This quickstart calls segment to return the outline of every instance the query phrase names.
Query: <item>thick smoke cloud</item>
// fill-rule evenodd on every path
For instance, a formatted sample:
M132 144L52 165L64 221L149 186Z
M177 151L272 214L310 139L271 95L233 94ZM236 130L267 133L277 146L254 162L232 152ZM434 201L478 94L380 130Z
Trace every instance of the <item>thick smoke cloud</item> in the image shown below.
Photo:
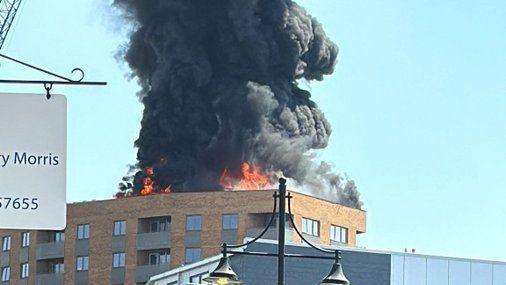
M320 24L291 0L116 0L114 5L122 10L125 18L136 26L123 56L142 87L140 97L145 107L140 134L136 144L138 148L138 166L131 186L126 180L122 185L123 191L132 186L134 192L138 192L146 175L144 168L154 167L156 182L163 187L170 185L180 191L220 190L219 178L226 167L232 175L239 176L242 162L249 162L260 166L270 175L283 174L316 194L330 196L342 203L357 208L362 207L354 182L345 182L325 164L314 164L310 150L326 148L332 128L310 97L310 93L298 87L297 79L322 80L324 75L332 73L337 60L338 48L325 34Z

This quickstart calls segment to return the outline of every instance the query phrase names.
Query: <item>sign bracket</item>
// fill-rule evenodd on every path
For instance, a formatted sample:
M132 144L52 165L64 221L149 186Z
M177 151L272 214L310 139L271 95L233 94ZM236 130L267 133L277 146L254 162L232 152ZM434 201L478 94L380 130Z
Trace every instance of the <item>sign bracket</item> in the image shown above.
M89 85L100 86L107 85L107 82L83 81L85 75L84 71L80 68L75 68L70 72L73 73L77 72L80 73L80 78L76 80L63 76L39 67L30 64L14 58L8 56L0 53L0 57L14 62L24 66L38 71L52 76L57 78L60 80L30 80L8 79L0 79L0 84L24 84L39 85L43 85L46 92L46 98L49 99L52 97L50 92L54 84L55 85Z

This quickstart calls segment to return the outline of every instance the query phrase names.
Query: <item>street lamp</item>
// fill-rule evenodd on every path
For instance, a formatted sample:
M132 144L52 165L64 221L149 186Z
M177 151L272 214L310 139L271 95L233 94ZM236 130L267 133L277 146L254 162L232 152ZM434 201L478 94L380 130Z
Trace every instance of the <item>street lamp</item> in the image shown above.
M343 272L341 262L340 264L341 257L341 253L338 251L336 251L336 256L335 258L336 260L333 265L330 272L323 280L319 285L336 284L340 284L349 285L350 283L348 279L345 276Z
M238 276L233 270L229 263L229 260L226 253L223 253L223 257L221 258L219 263L217 267L209 276L203 280L212 284L225 285L242 284Z
M274 205L271 218L265 229L261 232L259 236L243 244L237 245L227 245L225 242L222 246L222 257L217 267L204 281L216 285L225 285L242 284L238 276L233 270L229 262L228 254L257 256L270 257L277 257L278 263L278 285L284 285L285 269L285 257L292 258L321 259L334 260L334 263L328 275L317 285L326 285L335 284L350 285L349 281L345 276L342 269L341 260L341 252L337 250L333 251L321 248L314 245L307 240L297 228L294 222L291 209L291 203L292 195L286 192L286 179L280 177L279 182L279 191L273 194ZM286 200L288 200L288 214L289 220L298 236L311 247L318 251L329 254L335 254L332 257L328 256L304 255L298 254L289 254L285 253L285 230L286 216L285 212ZM278 253L257 252L229 250L244 247L257 241L266 233L273 223L275 219L278 199L279 200L278 223Z

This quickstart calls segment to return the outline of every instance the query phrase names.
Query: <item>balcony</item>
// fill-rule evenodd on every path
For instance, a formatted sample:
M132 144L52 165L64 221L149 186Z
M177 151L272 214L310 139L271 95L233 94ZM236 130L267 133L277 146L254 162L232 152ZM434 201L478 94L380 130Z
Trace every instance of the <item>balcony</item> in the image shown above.
M262 232L271 220L272 214L270 213L258 213L256 214L250 214L250 218L253 223L251 227L247 229L246 233L247 237L255 238ZM278 219L276 215L271 225L262 238L272 240L277 240L278 228L277 230ZM285 233L285 240L288 242L294 242L294 233L290 223L288 220L290 215L286 214Z
M47 273L45 274L37 274L35 277L35 285L45 285L49 284L54 285L63 285L64 283L64 274L62 273Z
M144 265L138 266L135 270L135 282L138 283L143 283L148 281L152 276L160 274L169 271L169 264L161 264L157 265Z
M161 231L163 232L141 233L137 234L137 250L149 250L163 248L170 248L171 243L170 238L170 231Z
M277 238L278 232L277 227L270 227L267 231L262 238L264 239L273 240L277 240ZM247 237L254 238L258 236L264 229L264 227L255 227L247 229ZM289 242L293 242L294 240L294 233L292 229L286 228L285 231L285 241Z
M170 248L170 232L171 220L170 216L161 216L159 217L153 217L143 218L139 219L138 223L137 246L137 250L149 250L163 248Z
M36 247L36 259L39 260L54 259L63 258L64 256L64 242L53 242L49 243L45 243L37 244Z

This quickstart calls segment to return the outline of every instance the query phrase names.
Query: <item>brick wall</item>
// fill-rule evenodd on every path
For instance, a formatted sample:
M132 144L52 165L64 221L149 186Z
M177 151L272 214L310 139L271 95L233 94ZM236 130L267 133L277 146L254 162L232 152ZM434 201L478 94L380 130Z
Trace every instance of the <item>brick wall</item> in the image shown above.
M73 284L76 276L76 246L77 224L90 224L89 255L90 264L88 274L89 284L110 284L112 265L112 256L113 222L119 220L127 220L127 229L125 239L126 266L125 271L125 284L134 284L135 272L137 265L137 252L136 245L139 218L163 216L171 216L171 269L184 264L185 254L185 228L187 215L202 215L201 244L202 258L216 255L220 250L223 214L239 214L237 234L238 242L245 238L248 228L258 224L258 218L252 214L272 212L272 191L234 191L224 192L175 193L123 199L68 204L65 249L65 284ZM355 246L356 234L365 232L366 224L366 213L305 195L293 193L292 208L299 229L302 216L320 221L321 243L330 244L329 235L330 225L333 224L349 228L349 246ZM20 274L19 251L21 240L21 231L12 231L0 230L0 238L7 235L13 236L10 256L11 264L11 284L18 284ZM28 284L35 284L36 260L35 256L36 244L36 231L31 233L30 256L30 276Z

